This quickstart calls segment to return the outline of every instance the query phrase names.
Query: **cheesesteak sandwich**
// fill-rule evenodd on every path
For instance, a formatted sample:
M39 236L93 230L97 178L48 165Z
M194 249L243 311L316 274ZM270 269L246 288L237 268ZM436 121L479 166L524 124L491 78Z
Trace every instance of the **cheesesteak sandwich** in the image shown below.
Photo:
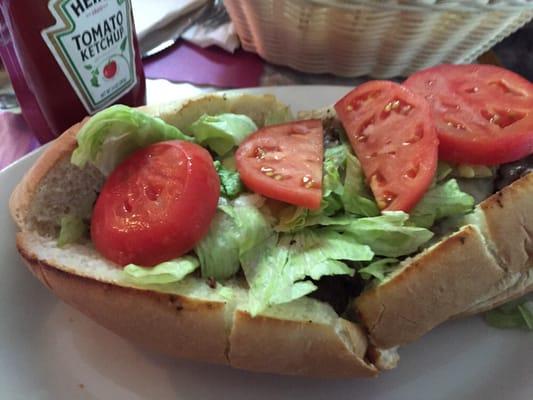
M143 346L165 354L223 364L254 371L326 377L371 377L398 364L397 346L407 344L448 319L485 311L524 295L533 288L533 177L531 170L533 147L533 88L529 82L505 70L484 66L441 66L415 74L403 85L382 81L369 82L353 90L331 108L300 113L295 121L287 107L269 95L259 96L231 93L209 94L184 102L134 109L115 105L72 127L48 147L13 192L9 206L20 231L17 235L17 248L35 276L56 295L108 329ZM533 319L529 301L516 303L520 317L514 325L530 326Z

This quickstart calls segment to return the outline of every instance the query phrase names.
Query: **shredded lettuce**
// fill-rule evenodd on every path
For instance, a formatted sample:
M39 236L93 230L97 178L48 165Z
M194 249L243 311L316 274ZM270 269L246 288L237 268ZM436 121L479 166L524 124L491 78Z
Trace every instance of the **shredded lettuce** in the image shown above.
M241 180L238 172L227 169L219 160L214 161L214 165L219 177L220 183L220 191L221 195L229 199L234 199L245 190Z
M533 330L533 300L528 300L527 297L519 300L511 302L485 313L485 319L489 325L497 328L506 329L520 329Z
M343 182L342 177L344 172L348 151L349 151L346 145L339 145L325 150L324 155L324 163L323 168L324 172L323 177L323 197L326 199L333 194L342 195L343 191Z
M88 227L86 223L80 218L72 215L62 216L60 223L60 231L58 239L58 246L62 247L66 245L78 242L81 238L85 236L88 231Z
M259 209L254 206L248 205L241 206L237 205L233 209L233 214L237 223L238 228L239 248L239 255L241 258L243 254L249 251L270 237L274 234L271 222L266 215L262 213Z
M344 208L346 212L360 216L365 216L370 217L379 215L380 211L364 183L364 173L358 160L352 153L347 153L345 178L344 183L344 189L341 197Z
M212 220L208 234L195 246L195 251L200 261L202 276L206 278L211 277L217 280L227 279L236 273L240 269L239 256L239 236L238 227L236 222L234 216L227 212L219 209Z
M443 218L466 214L473 209L475 202L474 198L461 190L455 179L450 179L431 188L424 196L412 211L410 218L411 223L418 226L429 228L438 220Z
M218 280L226 279L234 275L240 268L240 256L247 251L271 236L273 232L270 222L252 202L246 200L254 196L241 196L247 198L236 203L221 205L211 224L209 232L196 246L195 251L200 260L202 277L212 277Z
M409 215L401 211L385 211L382 215L375 217L367 217L355 219L347 224L343 225L333 226L330 228L344 232L352 237L354 241L370 246L376 255L388 257L398 257L410 254L416 251L425 243L430 240L433 235L431 231L421 227L406 225Z
M361 245L345 235L326 230L315 230L307 229L293 234L275 234L251 248L241 256L241 262L247 280L250 286L249 293L250 297L249 310L252 315L256 315L271 305L286 303L308 294L317 289L315 284L306 278L317 280L326 275L346 275L353 276L355 271L340 260L361 261L367 261L373 259L373 253L368 246Z
M177 259L164 262L149 268L140 266L133 264L128 264L123 271L126 277L126 279L137 284L142 285L165 284L178 282L198 268L199 264L198 259L192 256L185 256Z
M135 109L122 105L115 105L93 115L81 128L77 135L78 146L71 156L71 162L82 169L88 161L93 163L104 175L108 175L118 164L134 151L141 148L160 141L171 140L194 140L190 137L185 135L175 127L166 123L162 120L148 115Z
M302 229L306 227L309 223L308 218L310 213L308 209L301 207L290 206L286 206L279 212L278 216L279 220L274 229L278 232L294 232Z
M358 270L359 275L365 280L376 279L380 282L385 282L386 278L399 264L399 260L394 258L384 258L377 260Z
M257 130L257 127L252 119L245 115L226 113L213 116L204 114L190 126L189 130L201 145L208 147L220 156L227 154L232 148L239 145L248 135Z

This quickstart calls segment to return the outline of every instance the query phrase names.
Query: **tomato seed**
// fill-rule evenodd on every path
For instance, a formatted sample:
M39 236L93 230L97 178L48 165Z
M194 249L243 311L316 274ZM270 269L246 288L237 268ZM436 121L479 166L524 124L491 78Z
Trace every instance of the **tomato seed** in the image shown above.
M394 111L395 112L405 116L409 114L413 107L409 104L399 99L395 99L390 102L386 104L384 108L384 112L382 112L381 117L383 119L387 118L390 114L390 113Z
M257 147L255 150L254 155L258 160L260 160L264 159L266 155L266 151L261 147Z
M504 128L524 118L525 114L519 113L517 112L503 111L492 113L486 110L481 110L481 115L490 123L499 126L500 128Z
M383 199L386 204L386 206L390 205L395 199L397 196L397 195L391 192L387 191L385 191L383 195Z
M307 175L306 175L302 177L302 183L304 187L308 189L312 188L315 182L314 181L311 176Z
M272 177L277 181L279 181L283 179L283 176L281 174L277 174Z
M449 121L447 121L447 125L450 127L452 127L459 130L466 130L466 128L463 124L455 122Z
M262 166L260 169L261 172L267 176L272 177L274 174L274 169L272 167Z

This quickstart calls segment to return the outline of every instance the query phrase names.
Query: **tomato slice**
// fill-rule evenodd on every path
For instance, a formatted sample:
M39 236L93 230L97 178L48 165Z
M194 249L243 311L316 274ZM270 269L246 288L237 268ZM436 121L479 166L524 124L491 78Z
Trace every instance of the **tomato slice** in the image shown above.
M91 224L91 238L97 250L108 259L121 265L133 263L145 266L151 266L180 256L190 251L199 240L207 233L211 221L216 211L219 195L219 180L209 153L198 145L182 141L167 141L157 143L137 151L120 164L107 179L97 199L93 212Z
M495 66L485 65L442 65L420 71L411 76L404 84L412 90L423 96L431 103L434 113L436 126L440 144L440 158L455 163L485 164L492 165L514 161L533 153L533 84L513 72Z
M335 110L345 129L351 144L360 162L379 207L383 210L399 210L408 211L421 199L431 183L437 167L438 142L428 103L422 98L399 84L387 81L371 81L357 87L336 103Z
M247 138L239 147L236 153L236 164L242 180L249 189L270 198L312 209L319 209L322 195L323 134L322 122L318 120L305 120L270 126L261 129Z

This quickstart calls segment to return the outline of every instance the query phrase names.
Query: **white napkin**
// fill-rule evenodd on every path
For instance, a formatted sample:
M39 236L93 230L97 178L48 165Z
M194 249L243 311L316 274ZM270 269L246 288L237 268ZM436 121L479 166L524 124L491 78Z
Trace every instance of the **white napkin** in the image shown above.
M212 30L210 29L206 29L200 26L193 26L183 33L182 38L203 48L213 45L220 47L232 53L241 45L232 22L228 22Z
M173 21L204 5L209 0L159 0L155 2L151 0L131 0L133 9L136 31L138 38L141 43L146 36L153 31L162 29L167 26L171 27ZM211 45L215 45L221 47L226 50L232 52L240 45L232 23L231 22L220 26L216 29L212 30L207 30L194 26L183 33L182 38L195 44L201 47L206 47ZM169 27L169 36L172 36L172 29Z
M131 0L132 4L136 30L137 36L140 41L151 31L161 28L176 19L200 7L205 4L208 0L159 0L155 2L151 0Z

